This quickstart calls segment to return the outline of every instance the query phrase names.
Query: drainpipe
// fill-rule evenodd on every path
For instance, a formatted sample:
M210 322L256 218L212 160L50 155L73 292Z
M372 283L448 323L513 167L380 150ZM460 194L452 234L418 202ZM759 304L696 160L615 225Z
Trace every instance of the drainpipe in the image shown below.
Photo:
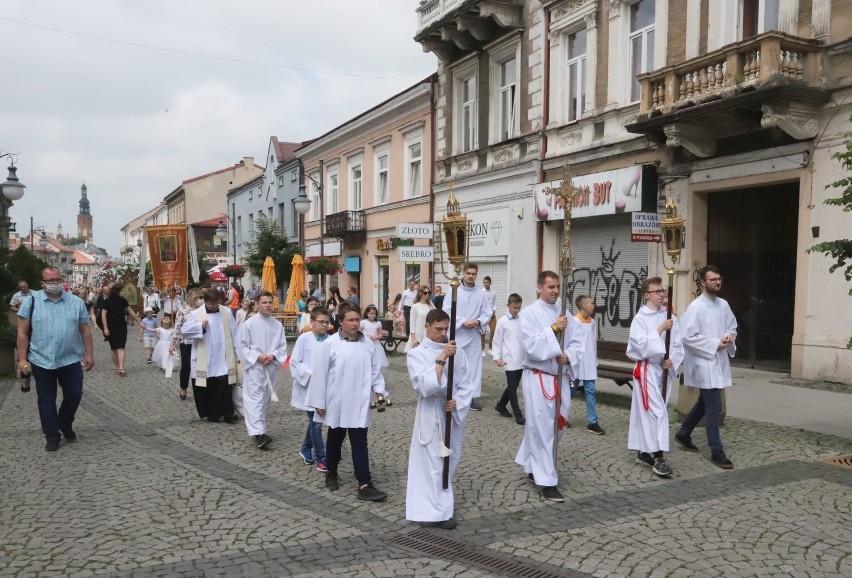
M543 70L543 99L542 124L540 140L540 154L539 183L543 183L545 179L544 161L546 157L548 146L548 141L546 133L546 128L549 122L550 78L550 41L549 37L551 18L550 11L544 8L544 26L545 30L544 39ZM543 268L543 255L544 233L545 221L537 221L537 268L540 272Z
M436 143L437 139L436 134L436 107L437 99L435 94L437 77L437 73L434 73L430 78L430 158L435 159ZM430 162L429 181L429 188L430 192L429 201L429 214L434 226L435 218L435 196L434 192L435 174L435 162ZM434 273L434 259L429 265L429 272L430 286L434 291L434 284L435 280ZM433 235L433 252L434 250L434 233Z

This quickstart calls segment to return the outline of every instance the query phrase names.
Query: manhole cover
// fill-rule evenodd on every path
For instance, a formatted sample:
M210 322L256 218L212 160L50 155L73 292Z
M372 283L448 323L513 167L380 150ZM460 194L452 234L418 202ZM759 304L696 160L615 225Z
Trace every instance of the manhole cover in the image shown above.
M852 469L852 455L848 456L839 456L828 458L823 459L822 461L831 465L835 465L843 468Z
M529 578L555 578L580 575L572 572L552 571L530 563L525 560L512 556L490 551L486 548L476 549L471 545L464 542L443 537L422 529L418 529L412 532L395 536L386 542L389 545L425 556L451 560L476 567L498 575Z

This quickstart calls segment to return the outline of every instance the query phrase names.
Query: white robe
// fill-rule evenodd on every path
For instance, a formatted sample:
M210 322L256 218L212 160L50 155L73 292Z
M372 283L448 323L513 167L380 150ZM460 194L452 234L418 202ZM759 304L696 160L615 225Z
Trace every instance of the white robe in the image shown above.
M218 314L207 314L208 330L203 333L201 322L196 314L185 315L181 330L181 337L194 340L192 345L190 377L196 379L198 340L205 339L208 361L208 367L207 376L215 377L228 375L228 365L225 350L226 340L221 315L230 315L229 310L220 306ZM237 339L236 324L231 317L230 322L232 342L236 350Z
M458 349L463 350L468 361L471 378L475 388L474 398L481 396L482 368L482 338L493 313L484 293L481 288L476 286L470 287L461 284L457 292L457 308L455 334L455 339ZM452 302L452 295L448 294L444 300L442 309L451 316ZM463 327L463 322L467 320L479 321L480 325L474 328Z
M445 491L442 484L443 460L439 452L444 440L445 416L444 406L446 401L448 366L444 366L441 382L437 380L435 360L446 345L424 338L420 345L411 351L407 357L408 373L418 398L409 456L406 497L406 519L419 522L434 522L447 520L453 516L454 508L452 480L461 456L465 421L473 395L474 384L469 379L468 364L463 351L457 350L454 363L454 383L452 396L458 406L452 413L449 468L450 483Z
M242 392L243 412L248 434L252 436L266 433L266 415L272 392L277 383L277 375L278 369L286 358L287 350L286 338L282 324L271 316L267 317L259 314L251 317L240 326L237 349L244 371ZM272 362L265 366L257 360L260 354L271 354L275 357Z
M327 336L323 336L323 340L318 340L314 332L310 331L300 335L297 339L290 357L289 367L292 378L291 406L297 409L305 411L313 411L314 408L307 405L308 386L311 380L313 358Z
M721 389L732 385L730 361L736 354L735 339L723 350L718 349L719 342L728 334L735 338L737 331L737 321L726 300L718 297L713 301L702 294L688 306L680 322L685 351L684 370L684 384L703 389Z
M533 474L536 484L543 486L558 486L558 476L553 459L554 430L553 426L556 414L555 399L546 399L554 395L556 376L558 372L558 356L562 353L562 348L551 326L555 323L561 311L559 303L550 305L540 299L520 312L522 365L523 369L522 382L526 420L524 436L514 462L523 467L524 473ZM569 316L567 328L563 333L563 344L570 363L565 366L561 386L560 415L567 420L571 403L569 386L583 358L583 345L576 320ZM542 371L537 375L533 370Z
M153 364L158 367L163 368L166 372L166 377L171 377L172 370L175 364L175 356L172 356L169 352L173 333L174 329L166 329L159 326L156 330L158 340L153 350L151 358Z
M373 393L381 393L385 391L385 384L379 361L375 353L375 349L369 339L359 332L358 342L349 342L341 339L342 331L328 337L322 344L311 363L311 379L305 404L312 408L325 409L325 416L315 415L313 421L326 424L329 428L365 428L370 426L372 421L372 413L369 407Z
M661 387L663 370L662 365L665 352L665 332L659 334L657 329L667 318L665 307L653 312L647 305L641 308L631 324L628 346L626 353L630 359L637 362L636 371L641 371L642 378L638 379L634 378L628 437L628 449L649 453L669 451L669 422L667 406L684 354L679 321L676 316L672 316L674 323L671 333L670 356L673 366L668 373L667 399L663 400ZM647 400L648 410L644 407Z
M588 323L581 322L576 316L572 321L576 321L576 327L583 342L584 349L581 363L578 365L575 379L582 380L589 380L593 381L597 380L597 365L598 361L597 350L597 324L593 317Z
M367 319L363 319L360 323L360 330L369 338L373 336L379 336L383 333L381 320L371 321ZM370 339L373 345L379 358L381 367L384 368L390 366L381 340L376 340Z

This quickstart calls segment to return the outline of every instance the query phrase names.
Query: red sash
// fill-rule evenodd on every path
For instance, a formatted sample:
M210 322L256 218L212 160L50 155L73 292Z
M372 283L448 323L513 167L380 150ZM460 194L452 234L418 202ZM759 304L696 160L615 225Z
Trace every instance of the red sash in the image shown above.
M648 371L648 360L644 360L637 362L633 372L633 376L638 382L643 407L645 411L648 411L650 406L647 375Z

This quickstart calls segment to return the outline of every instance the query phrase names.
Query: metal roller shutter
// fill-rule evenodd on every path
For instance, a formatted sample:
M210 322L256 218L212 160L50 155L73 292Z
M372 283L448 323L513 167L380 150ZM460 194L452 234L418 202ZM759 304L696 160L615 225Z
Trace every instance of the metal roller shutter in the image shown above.
M588 294L593 297L596 309L595 317L598 324L600 340L626 344L629 336L629 328L634 316L642 305L640 282L648 273L648 243L631 243L631 214L623 214L581 219L572 222L572 249L575 265L569 296L569 309L575 313L574 299L581 294Z
M478 268L477 285L482 287L482 279L486 276L491 276L492 284L491 290L496 294L496 316L499 318L506 310L506 304L508 296L512 291L509 291L507 277L507 262L485 262L477 261Z

